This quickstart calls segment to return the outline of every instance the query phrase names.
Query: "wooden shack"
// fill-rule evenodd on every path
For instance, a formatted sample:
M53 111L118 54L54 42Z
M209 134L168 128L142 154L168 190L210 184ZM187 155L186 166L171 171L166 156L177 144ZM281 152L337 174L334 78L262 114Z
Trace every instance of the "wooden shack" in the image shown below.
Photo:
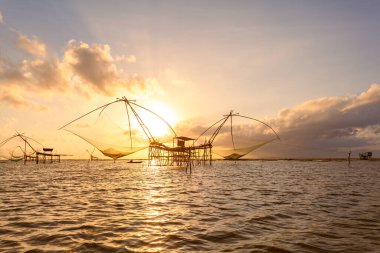
M372 152L362 152L364 153L359 153L359 159L362 160L371 160L372 158Z
M17 139L21 140L22 144L15 147L18 148L22 151L23 155L15 158L12 152L9 160L13 161L24 160L24 165L28 161L34 161L38 164L39 163L45 163L49 162L51 163L56 162L60 162L60 156L62 155L57 154L53 154L53 148L46 148L40 143L32 138L20 133L16 132L16 134L8 138L0 143L0 147L4 145L8 142L13 139ZM42 147L42 152L38 149L31 143L35 144L36 143ZM21 147L23 144L23 148Z
M182 166L191 167L195 165L204 165L208 163L211 164L212 160L212 145L208 143L203 145L194 145L195 139L183 136L177 136L173 138L173 145L169 146L162 143L156 142L151 142L149 146L148 157L149 165L164 166ZM187 143L192 142L191 145Z

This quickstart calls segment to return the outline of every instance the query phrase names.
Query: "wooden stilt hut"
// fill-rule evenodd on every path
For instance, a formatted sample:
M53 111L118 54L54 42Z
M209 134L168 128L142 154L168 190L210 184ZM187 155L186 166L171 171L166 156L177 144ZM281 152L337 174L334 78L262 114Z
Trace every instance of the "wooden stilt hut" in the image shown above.
M42 144L35 140L23 134L21 134L17 132L16 134L8 138L0 143L0 147L1 147L11 140L17 138L21 139L24 145L24 149L19 146L15 147L21 149L23 156L24 164L29 161L35 161L36 163L37 164L42 162L43 163L47 163L60 162L60 154L52 154L53 148L45 148ZM31 142L37 143L38 144L42 146L42 151L40 151L31 144ZM15 160L12 152L10 160ZM21 159L16 159L19 160Z
M173 145L174 146L170 147L161 143L155 142L150 143L149 148L148 157L149 165L166 166L182 166L191 167L195 165L205 165L209 162L211 165L212 157L212 145L207 143L203 145L194 145L195 139L183 136L177 136L173 138ZM192 141L192 145L186 145L186 143Z

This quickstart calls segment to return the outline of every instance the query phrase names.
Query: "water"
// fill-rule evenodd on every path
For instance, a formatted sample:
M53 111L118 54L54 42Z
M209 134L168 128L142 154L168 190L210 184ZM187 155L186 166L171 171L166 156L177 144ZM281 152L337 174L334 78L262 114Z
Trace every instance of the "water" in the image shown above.
M16 163L0 164L0 252L66 252L197 252L201 251L228 252L380 252L380 162L354 161L349 168L345 162L252 161L248 162L215 162L212 167L196 167L191 175L180 168L154 167L149 168L144 164L129 164L123 161L112 162L106 161L91 162L88 167L86 161L65 161L60 164L36 165L31 163L26 165Z

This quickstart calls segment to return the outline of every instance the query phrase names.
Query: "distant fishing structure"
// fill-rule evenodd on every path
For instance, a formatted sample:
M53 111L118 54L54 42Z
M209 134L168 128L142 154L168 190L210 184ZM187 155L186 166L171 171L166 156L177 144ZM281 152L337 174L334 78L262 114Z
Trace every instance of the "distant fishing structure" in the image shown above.
M363 153L359 153L359 159L362 160L371 160L372 158L372 152L361 152Z
M215 140L223 134L226 141L230 138L230 145L226 147L221 148L221 147L214 149L212 152L222 157L227 160L237 160L243 157L253 151L275 140L280 140L280 138L276 131L269 125L264 122L257 119L235 113L231 110L230 113L225 115L219 120L206 129L196 140L196 141L204 137L209 133L208 141L205 144L212 147L215 146L214 143ZM263 140L259 140L253 141L249 139L245 144L238 145L235 140L236 138L234 130L234 123L236 119L243 119L255 122L264 127L264 130L271 132L272 138L267 139ZM216 130L212 131L213 127Z
M95 150L95 147L94 147L91 153L87 150L85 151L90 155L89 160L89 161L98 160L98 157L94 156L93 154Z
M115 160L122 157L127 156L147 148L148 150L148 166L179 166L189 168L196 165L201 165L212 164L213 157L213 153L217 154L228 160L236 160L241 158L256 149L279 138L274 129L267 124L259 120L249 117L241 115L232 111L206 129L198 138L192 138L184 136L178 136L173 127L163 118L153 111L136 103L136 101L123 97L99 107L71 121L60 128L69 132L79 137L92 145L104 155L109 157ZM270 131L273 138L257 141L253 144L242 146L238 146L234 137L235 134L233 124L235 118L237 118L253 121L263 126ZM122 103L126 116L126 121L123 122L125 128L119 127L116 123L110 124L111 120L109 116L105 115L106 109L112 105ZM214 149L213 151L214 143L218 136L224 136L226 131L222 130L228 125L228 133L231 139L232 148ZM163 137L155 134L152 128L153 117L158 120L169 130L167 136ZM116 143L112 144L108 143L115 138L108 138L103 142L97 139L101 135L97 132L99 128L103 128L103 132L118 132ZM92 121L94 126L92 127L87 124L77 122L97 113L97 117ZM127 139L123 142L121 138ZM92 159L92 152L90 156Z
M8 160L13 161L19 161L23 160L25 165L27 161L35 161L36 164L41 163L47 163L60 162L61 154L52 154L53 148L46 148L40 143L34 139L23 134L17 132L14 135L7 138L0 143L0 149L5 145L11 141L17 139L21 141L21 145L17 145L10 150ZM34 146L31 144L36 144L42 147L42 151Z

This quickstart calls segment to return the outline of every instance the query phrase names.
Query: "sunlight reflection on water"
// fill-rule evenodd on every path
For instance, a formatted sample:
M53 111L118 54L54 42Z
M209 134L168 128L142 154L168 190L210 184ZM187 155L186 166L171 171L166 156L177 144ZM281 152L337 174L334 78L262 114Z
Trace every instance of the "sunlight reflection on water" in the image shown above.
M60 164L38 165L33 164L3 163L0 168L0 251L9 252L31 250L51 251L140 252L236 251L245 252L376 252L380 247L380 163L356 161L349 168L345 162L252 161L228 162L217 161L210 167L197 167L188 175L183 168L148 167L144 164L129 164L125 161L110 162L106 161L93 162L88 166L86 161L64 161Z

